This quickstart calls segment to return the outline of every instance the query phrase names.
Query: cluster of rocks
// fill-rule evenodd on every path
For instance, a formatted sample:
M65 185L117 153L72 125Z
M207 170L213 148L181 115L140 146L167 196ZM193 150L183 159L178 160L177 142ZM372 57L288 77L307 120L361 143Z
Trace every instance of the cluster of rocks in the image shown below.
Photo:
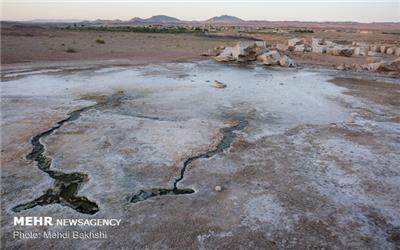
M351 44L345 45L340 44L319 38L312 38L310 43L301 38L293 38L288 40L287 44L276 44L276 50L283 52L307 52L322 53L337 56L343 56L347 57L356 56L368 56L366 64L341 64L337 66L337 69L342 70L364 70L380 72L396 73L400 74L400 58L394 59L393 56L400 56L400 49L399 47L383 45L369 45L365 43L355 42Z
M387 55L391 55L400 56L400 47L398 47L387 45L376 45L378 44L370 45L366 44L368 43L358 42L353 42L352 45L354 47L355 51L354 50L354 55L359 56L381 56L385 54Z
M341 64L336 67L336 69L341 70L350 70L363 71L363 70L383 73L387 73L393 75L399 75L400 73L400 56L399 58L390 60L391 59L381 59L375 62L372 62L364 64Z
M369 45L365 43L355 42L348 45L344 45L340 44L330 41L319 38L312 38L311 43L307 43L306 39L297 38L293 38L288 40L288 44L277 44L276 48L281 51L307 52L324 53L332 55L341 56L372 56L393 55L400 56L400 47L391 46L385 45Z
M276 48L281 51L305 52L327 53L328 54L340 56L352 56L354 52L354 49L347 46L342 45L335 43L331 41L325 41L322 39L316 38L312 38L311 44L306 42L305 39L298 38L288 39L288 45L282 44L277 44Z
M276 49L269 49L265 41L249 41L243 42L238 42L235 47L226 47L219 51L213 49L218 52L214 59L220 62L228 62L232 61L241 62L247 62L256 61L262 64L270 66L295 67L295 63L290 57L285 54L281 53Z
M300 38L294 38L288 40L287 44L278 44L274 47L267 45L265 41L244 41L238 42L235 46L231 47L218 46L213 49L206 52L202 55L212 56L216 61L223 62L251 62L256 61L261 64L270 66L295 67L296 65L292 59L287 55L293 52L310 52L321 53L338 56L344 56L346 57L364 55L368 56L366 64L341 64L336 67L340 70L364 70L380 72L395 73L400 74L400 58L394 59L393 55L400 56L400 48L393 47L382 45L375 45L369 46L363 43L354 43L347 45L340 44L319 38L312 38L310 43ZM384 53L392 56L383 56Z

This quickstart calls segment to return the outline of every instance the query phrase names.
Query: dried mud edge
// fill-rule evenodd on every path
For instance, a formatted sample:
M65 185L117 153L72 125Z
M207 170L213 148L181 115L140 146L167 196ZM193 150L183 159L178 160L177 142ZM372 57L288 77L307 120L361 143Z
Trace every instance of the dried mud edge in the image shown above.
M47 189L43 195L29 202L18 205L12 208L12 212L19 212L39 206L43 206L53 204L59 204L70 207L78 212L92 215L98 212L99 208L97 204L86 197L77 195L80 189L81 189L82 185L89 181L89 176L86 174L77 172L69 173L65 173L51 169L52 163L52 159L45 154L46 149L40 140L50 135L59 129L65 124L77 120L81 115L81 113L91 109L100 109L115 106L119 104L123 96L123 92L119 92L102 100L91 106L89 106L73 111L69 113L67 118L57 122L53 127L35 136L30 140L33 147L32 151L25 157L29 160L35 161L39 169L47 174L54 180L54 184L53 188Z

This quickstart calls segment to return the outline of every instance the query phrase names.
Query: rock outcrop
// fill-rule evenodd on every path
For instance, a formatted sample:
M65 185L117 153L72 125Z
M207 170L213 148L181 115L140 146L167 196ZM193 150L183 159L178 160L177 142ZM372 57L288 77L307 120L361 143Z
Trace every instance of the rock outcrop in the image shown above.
M354 51L354 49L345 46L337 45L333 45L335 46L328 47L326 53L329 54L337 56L344 56L349 57L353 55Z
M311 46L312 52L319 53L326 53L327 47L324 43L323 39L317 38L312 38Z
M296 66L294 62L289 56L285 55L281 55L277 50L273 50L265 53L257 57L257 60L263 64L266 65L271 66L278 65L282 67L294 67Z
M400 48L396 48L395 53L393 53L397 56L400 56Z
M279 61L279 65L283 67L295 67L296 65L293 60L286 55L285 55L281 56L281 57Z
M390 72L400 74L400 58L396 58L398 59L387 61L389 60L383 60L379 62L371 63L367 64L362 66L363 69L371 71L382 72Z
M299 45L304 44L304 40L299 38L291 38L293 39L289 39L288 42L288 46L292 47L296 47L294 46Z
M294 47L294 51L297 52L304 52L305 50L305 44L299 44L301 45L297 45Z
M265 42L261 41L250 41L248 42L241 42L237 43L237 45L233 47L227 47L217 56L213 58L218 61L222 62L233 61L242 62L255 61L258 55L262 54L263 53L267 50Z
M396 48L392 47L388 48L387 47L386 54L390 55L394 54Z
M242 63L247 62L256 61L256 60L262 64L272 66L278 65L284 67L295 67L295 63L293 61L289 56L281 54L278 50L272 50L270 51L267 47L265 42L261 41L253 41L249 42L239 42L236 46L232 47L227 47L218 55L213 58L220 62L225 62L234 61ZM286 49L287 51L288 46L284 46L286 47L281 47L282 50Z
M233 61L236 59L233 56L234 48L232 47L226 47L218 56L214 57L214 59L220 62L224 62Z
M278 51L274 50L275 51L270 51L263 54L257 57L257 60L263 64L266 65L278 65L279 63L280 58L280 54Z
M366 56L368 52L368 47L364 46L360 47L356 47L352 48L354 49L353 55L358 56Z

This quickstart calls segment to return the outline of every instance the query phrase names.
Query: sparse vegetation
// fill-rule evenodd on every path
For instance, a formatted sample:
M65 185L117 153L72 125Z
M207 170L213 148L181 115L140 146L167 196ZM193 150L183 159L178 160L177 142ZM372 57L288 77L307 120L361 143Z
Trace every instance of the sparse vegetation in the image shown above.
M121 32L129 32L150 33L199 33L203 31L200 29L191 29L183 27L177 27L149 26L146 27L140 26L135 27L131 26L126 26L106 27L102 26L90 27L83 27L76 26L72 27L67 27L62 29L64 29L82 31L94 31Z
M101 39L96 39L96 43L101 44L105 44L105 41Z
M75 53L78 51L75 49L70 47L68 48L67 48L66 52L69 53Z
M313 33L315 32L311 29L296 29L292 32L297 33Z

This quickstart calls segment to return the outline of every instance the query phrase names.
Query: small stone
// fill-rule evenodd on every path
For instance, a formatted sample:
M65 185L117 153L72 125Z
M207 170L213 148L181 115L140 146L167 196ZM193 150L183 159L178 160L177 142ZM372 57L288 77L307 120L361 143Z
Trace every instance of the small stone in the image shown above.
M217 185L218 186L214 186L216 187L214 188L216 192L218 192L222 191L222 187Z
M219 88L226 88L227 86L227 85L223 83L216 80L215 80L213 84L214 87Z

